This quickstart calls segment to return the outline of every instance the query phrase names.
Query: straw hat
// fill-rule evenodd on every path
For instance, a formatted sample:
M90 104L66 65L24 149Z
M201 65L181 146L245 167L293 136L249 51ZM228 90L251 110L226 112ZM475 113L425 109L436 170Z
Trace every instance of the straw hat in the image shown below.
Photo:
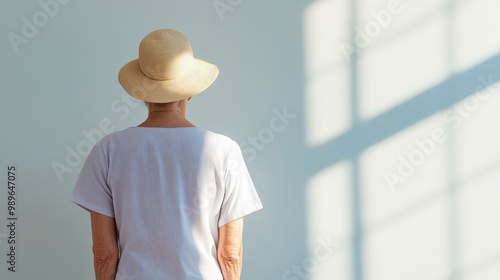
M118 79L120 83L127 92L134 97L140 100L156 103L164 103L171 102L187 98L202 92L210 86L216 79L219 72L218 68L214 65L194 57L191 46L186 36L179 32L171 29L161 29L149 33L141 42L139 48L139 58L130 62L123 66L119 72Z

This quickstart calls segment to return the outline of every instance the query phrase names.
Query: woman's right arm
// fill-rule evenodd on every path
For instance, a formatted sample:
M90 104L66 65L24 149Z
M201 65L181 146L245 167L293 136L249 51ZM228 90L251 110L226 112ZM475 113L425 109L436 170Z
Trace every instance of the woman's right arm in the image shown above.
M240 280L240 277L242 269L242 253L243 247L242 243L243 225L243 218L239 219L228 223L219 228L219 239L217 252L219 264L221 268L224 280Z

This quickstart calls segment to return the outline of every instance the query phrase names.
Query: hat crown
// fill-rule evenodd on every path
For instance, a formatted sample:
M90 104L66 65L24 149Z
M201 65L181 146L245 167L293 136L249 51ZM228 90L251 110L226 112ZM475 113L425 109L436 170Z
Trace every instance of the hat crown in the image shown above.
M194 58L191 46L187 38L180 32L170 29L161 29L149 33L141 42L139 48L139 66L144 75L155 80L171 80L180 78L187 75L192 71Z

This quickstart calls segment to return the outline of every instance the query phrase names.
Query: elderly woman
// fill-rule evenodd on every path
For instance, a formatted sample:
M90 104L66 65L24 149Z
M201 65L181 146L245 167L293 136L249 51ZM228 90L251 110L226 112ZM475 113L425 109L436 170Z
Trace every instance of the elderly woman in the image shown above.
M242 265L242 245L243 217L263 207L248 172L240 149L236 142L227 137L195 126L185 118L186 104L193 96L203 91L214 82L218 74L217 67L194 57L190 44L184 35L174 30L162 29L150 33L141 42L139 49L139 59L129 62L120 70L119 81L126 91L134 97L145 102L149 111L147 119L138 126L109 134L95 144L81 171L70 200L90 212L92 233L95 275L97 280L200 280L240 280Z

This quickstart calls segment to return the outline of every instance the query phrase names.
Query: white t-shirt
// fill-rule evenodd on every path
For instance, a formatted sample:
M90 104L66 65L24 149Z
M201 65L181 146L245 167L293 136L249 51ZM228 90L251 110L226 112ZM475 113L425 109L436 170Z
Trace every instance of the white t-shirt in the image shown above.
M217 259L218 227L263 208L250 176L238 144L229 138L197 127L166 128L131 127L124 130L109 134L96 143L83 166L70 200L83 208L115 218L119 239L120 256L116 280L202 280L223 280Z

